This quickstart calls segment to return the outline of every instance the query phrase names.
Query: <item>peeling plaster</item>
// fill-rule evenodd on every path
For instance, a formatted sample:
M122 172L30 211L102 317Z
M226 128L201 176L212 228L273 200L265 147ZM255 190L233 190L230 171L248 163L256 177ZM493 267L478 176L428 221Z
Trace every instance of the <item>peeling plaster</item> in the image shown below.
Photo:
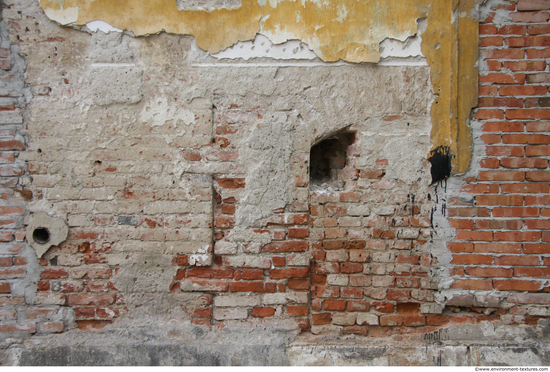
M182 2L159 0L145 0L129 4L125 1L109 0L40 0L40 4L50 18L64 25L72 23L81 25L100 20L117 29L128 29L138 36L163 32L193 35L199 47L215 55L241 41L253 40L259 32L276 45L298 40L304 43L323 61L371 62L376 63L381 60L380 43L387 50L390 39L405 41L417 33L417 19L427 19L427 26L422 38L421 51L430 66L433 89L438 96L432 107L432 152L439 147L449 148L454 173L462 173L469 167L471 142L468 125L469 114L477 98L477 39L477 14L481 0L384 0L368 1L346 0L333 1L293 0L242 0L241 6L234 8L234 0L202 0L196 3L201 5L191 10L182 10ZM243 56L250 58L258 56L251 50Z

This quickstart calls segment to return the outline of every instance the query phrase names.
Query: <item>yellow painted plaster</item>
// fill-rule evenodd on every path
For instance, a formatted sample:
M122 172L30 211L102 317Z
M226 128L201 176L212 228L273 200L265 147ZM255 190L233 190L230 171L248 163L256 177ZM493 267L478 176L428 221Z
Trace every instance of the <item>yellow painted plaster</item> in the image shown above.
M242 0L242 7L235 9L221 9L210 11L178 11L175 0L40 0L40 4L49 17L62 23L66 20L82 25L95 20L100 20L120 29L129 29L137 35L153 34L162 31L178 34L194 35L198 46L212 53L216 53L240 41L251 40L259 32L267 36L275 43L280 43L293 39L303 40L324 61L379 62L379 44L386 38L403 40L416 33L418 18L428 18L428 28L422 36L422 51L430 65L433 88L437 98L432 107L432 132L433 148L446 147L453 155L452 163L454 173L465 171L469 165L471 141L467 120L471 109L477 103L477 71L474 66L477 60L477 22L469 16L477 0ZM78 11L75 20L75 7Z

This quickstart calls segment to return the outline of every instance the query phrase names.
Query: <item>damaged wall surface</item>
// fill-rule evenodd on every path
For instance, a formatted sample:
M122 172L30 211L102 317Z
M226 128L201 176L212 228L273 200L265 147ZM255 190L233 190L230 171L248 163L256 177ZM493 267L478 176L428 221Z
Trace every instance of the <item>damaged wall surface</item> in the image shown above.
M549 81L550 4L544 0L436 1L217 1L3 0L0 27L1 222L0 227L0 360L6 365L548 365L550 253L547 232Z

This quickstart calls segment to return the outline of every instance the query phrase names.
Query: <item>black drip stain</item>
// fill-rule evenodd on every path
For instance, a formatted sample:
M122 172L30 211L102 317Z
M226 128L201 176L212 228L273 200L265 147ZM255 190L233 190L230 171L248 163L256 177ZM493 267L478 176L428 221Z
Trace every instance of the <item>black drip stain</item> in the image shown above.
M452 156L450 152L450 148L446 146L439 146L433 151L431 155L428 159L432 165L431 170L432 180L432 184L443 180L447 178L451 175L451 160Z

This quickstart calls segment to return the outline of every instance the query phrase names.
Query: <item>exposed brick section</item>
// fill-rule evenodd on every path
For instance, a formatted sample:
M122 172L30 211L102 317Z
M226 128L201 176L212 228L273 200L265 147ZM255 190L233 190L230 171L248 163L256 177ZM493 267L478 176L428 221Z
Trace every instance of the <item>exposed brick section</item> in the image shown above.
M464 203L457 199L451 199L448 212L451 224L457 230L456 239L447 245L453 256L451 274L455 280L451 288L472 291L537 292L548 291L543 278L550 273L546 261L548 228L549 179L547 175L550 144L548 69L550 30L547 23L550 16L550 2L543 0L519 0L509 4L511 21L503 25L492 24L492 16L480 24L480 54L489 70L480 75L479 104L474 116L481 122L481 132L478 145L486 151L479 164L473 164L479 170L476 176L468 178L461 192L469 195L470 202ZM409 319L403 323L418 324L424 322L429 326L442 326L450 322L471 322L470 316L449 316L445 315L429 315L424 319ZM500 319L508 324L528 322L526 316L516 316L529 311L524 304L512 310L498 309L489 320ZM456 295L448 304L465 309L479 307L499 307L499 301L479 300L470 294L459 300ZM543 305L543 299L531 301L531 306Z

